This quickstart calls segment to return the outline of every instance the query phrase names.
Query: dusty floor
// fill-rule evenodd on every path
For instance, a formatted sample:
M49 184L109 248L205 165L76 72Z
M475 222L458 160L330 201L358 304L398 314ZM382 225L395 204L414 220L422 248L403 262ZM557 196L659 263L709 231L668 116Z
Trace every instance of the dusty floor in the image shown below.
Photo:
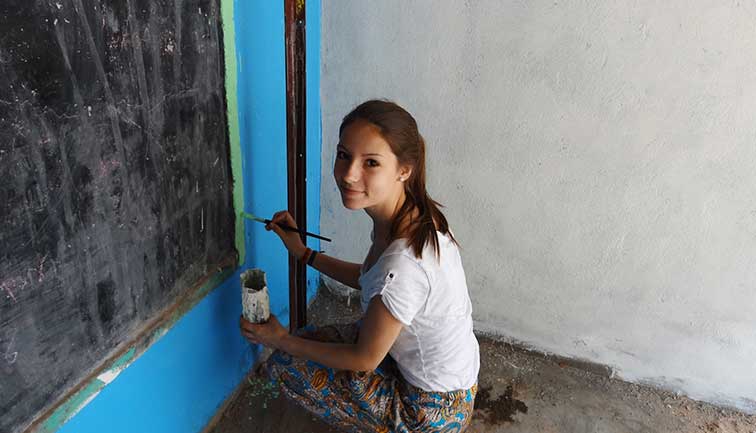
M602 433L658 432L756 433L756 417L698 402L670 393L609 378L598 369L584 369L573 367L571 363L528 352L479 335L481 357L480 390L475 402L476 410L472 424L466 432L475 433L519 432ZM210 432L215 433L335 433L337 432L286 400L264 379L252 373ZM360 316L358 299L339 298L322 289L308 310L308 323L320 324L353 322Z

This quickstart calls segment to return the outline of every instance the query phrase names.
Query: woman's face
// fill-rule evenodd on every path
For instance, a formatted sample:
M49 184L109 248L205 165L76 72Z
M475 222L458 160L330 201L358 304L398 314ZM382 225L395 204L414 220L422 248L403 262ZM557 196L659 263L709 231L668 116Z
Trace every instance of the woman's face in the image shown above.
M407 179L410 173L409 167L400 167L397 158L387 141L381 137L376 126L364 120L357 120L348 125L341 134L334 165L334 178L339 188L344 206L349 209L383 210L391 215L404 190L403 179Z

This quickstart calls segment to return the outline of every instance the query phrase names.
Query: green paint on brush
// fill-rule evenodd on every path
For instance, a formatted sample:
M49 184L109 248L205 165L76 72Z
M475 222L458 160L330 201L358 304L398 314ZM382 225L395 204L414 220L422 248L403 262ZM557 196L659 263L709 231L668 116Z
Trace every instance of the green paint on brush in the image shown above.
M237 85L237 69L234 18L234 0L221 0L221 17L222 21L225 71L225 82L228 130L231 159L231 166L233 182L233 206L236 214L244 209L244 200L242 174L242 161L238 114ZM244 221L240 218L236 218L235 231L235 243L239 256L239 264L245 263L244 229Z

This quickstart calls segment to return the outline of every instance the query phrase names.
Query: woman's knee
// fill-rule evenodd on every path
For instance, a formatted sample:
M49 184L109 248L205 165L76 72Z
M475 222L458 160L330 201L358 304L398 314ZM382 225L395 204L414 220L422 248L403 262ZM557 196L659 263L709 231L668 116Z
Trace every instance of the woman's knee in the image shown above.
M293 362L293 358L285 352L276 349L268 358L265 362L266 370L269 378L275 381L279 381L282 375Z

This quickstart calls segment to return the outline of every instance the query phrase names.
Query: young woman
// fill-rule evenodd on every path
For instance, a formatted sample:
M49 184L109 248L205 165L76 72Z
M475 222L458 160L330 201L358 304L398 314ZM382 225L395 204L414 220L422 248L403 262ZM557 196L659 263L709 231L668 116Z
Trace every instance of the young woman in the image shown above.
M263 344L276 349L266 363L269 373L279 384L284 394L335 427L353 432L461 432L468 426L473 410L479 367L479 346L473 333L472 310L458 246L437 203L427 195L425 184L425 145L414 118L396 103L373 99L357 107L342 120L333 174L345 207L352 210L363 209L373 220L372 245L363 264L347 262L307 249L297 233L283 231L278 224L283 223L297 227L287 210L276 213L267 227L279 236L291 254L323 273L361 292L363 318L351 326L331 326L300 331L291 336L273 315L267 324L255 325L240 319L241 332L250 342Z

